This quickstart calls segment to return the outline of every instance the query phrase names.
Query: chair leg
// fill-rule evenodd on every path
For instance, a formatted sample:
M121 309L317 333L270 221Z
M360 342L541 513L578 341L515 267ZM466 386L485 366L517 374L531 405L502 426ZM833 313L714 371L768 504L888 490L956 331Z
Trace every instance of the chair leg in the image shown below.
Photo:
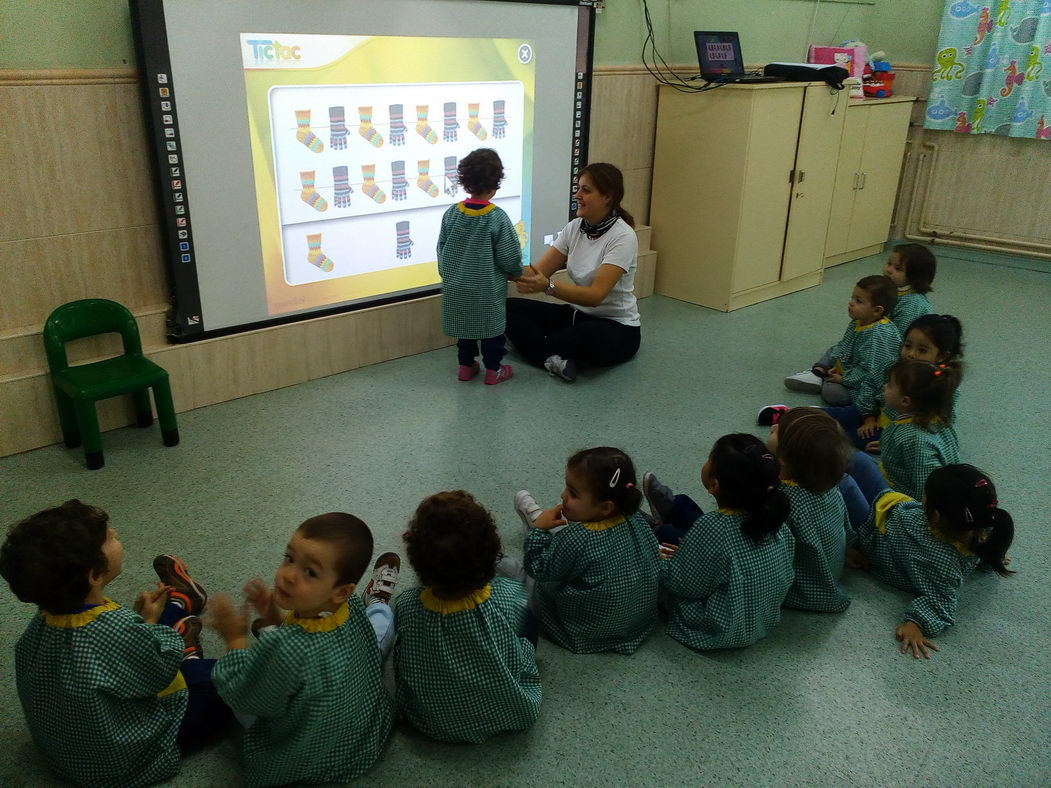
M103 467L104 461L95 402L91 400L78 399L74 401L78 421L83 438L85 457L88 469L93 470Z
M153 425L153 414L151 406L149 390L147 387L132 393L137 419L137 425L141 428L147 428Z
M53 393L55 398L65 446L69 448L77 448L81 442L81 436L77 421L77 415L73 400L56 386L53 386Z
M160 423L164 445L170 447L178 445L180 440L174 406L168 376L153 385L153 393L156 406L158 419Z

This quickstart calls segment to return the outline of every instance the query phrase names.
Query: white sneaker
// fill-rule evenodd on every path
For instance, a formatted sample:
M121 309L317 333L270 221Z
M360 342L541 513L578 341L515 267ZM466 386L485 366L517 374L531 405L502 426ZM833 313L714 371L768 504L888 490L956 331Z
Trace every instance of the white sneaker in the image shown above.
M390 604L398 579L400 571L400 559L397 554L389 552L381 555L374 564L374 571L362 595L363 602L366 607L372 604L379 603Z
M544 367L550 374L570 383L574 382L577 377L577 370L576 363L571 359L565 359L558 355L551 355L545 360Z
M525 490L521 490L514 495L514 506L523 523L524 528L527 533L532 529L532 525L543 510L537 503L531 493Z
M822 385L822 380L815 375L809 369L792 375L784 379L784 385L788 390L807 393L820 393Z

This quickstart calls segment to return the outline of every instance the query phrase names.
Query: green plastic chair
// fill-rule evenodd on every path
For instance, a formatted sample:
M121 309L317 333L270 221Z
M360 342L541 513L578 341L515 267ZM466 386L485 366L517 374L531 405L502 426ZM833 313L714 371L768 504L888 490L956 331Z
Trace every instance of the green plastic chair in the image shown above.
M137 323L129 310L120 304L107 299L83 299L60 306L51 313L43 328L43 339L65 445L73 449L83 443L87 467L92 470L103 467L104 461L96 409L96 401L124 394L133 394L138 426L149 427L153 422L149 391L152 387L164 445L169 447L179 444L179 435L167 371L143 356ZM125 354L110 359L70 367L64 344L72 340L113 332L120 333Z

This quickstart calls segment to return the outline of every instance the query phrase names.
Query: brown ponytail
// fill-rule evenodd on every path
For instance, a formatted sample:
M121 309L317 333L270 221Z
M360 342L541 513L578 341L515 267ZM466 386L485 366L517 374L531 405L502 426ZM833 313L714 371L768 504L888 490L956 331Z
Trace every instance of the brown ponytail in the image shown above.
M893 364L888 371L887 379L896 383L903 394L912 400L910 411L915 422L929 429L932 422L939 421L946 426L952 422L954 394L962 378L961 364L954 361L936 364L925 361L901 359Z
M631 227L635 228L635 221L631 214L621 206L624 195L624 185L622 172L614 165L607 163L592 163L579 170L578 177L587 174L591 179L599 193L606 197L612 197L611 209L618 211L620 217Z

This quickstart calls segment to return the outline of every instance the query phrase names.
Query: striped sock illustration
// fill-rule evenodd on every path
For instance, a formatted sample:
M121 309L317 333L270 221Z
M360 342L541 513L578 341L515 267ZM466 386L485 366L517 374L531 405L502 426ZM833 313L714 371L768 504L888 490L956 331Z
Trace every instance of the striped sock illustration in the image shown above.
M311 110L296 110L295 114L297 126L296 136L297 140L303 144L314 153L321 153L324 149L324 145L321 139L316 136L310 127L311 117Z
M377 148L381 147L384 142L382 135L376 130L372 123L372 106L358 107L360 123L359 130L359 135L373 146Z
M351 194L354 190L349 183L349 170L347 166L339 166L333 167L334 195L334 203L337 208L342 208L349 207L351 203Z
M429 125L428 121L429 105L417 105L416 110L417 117L416 132L430 144L436 144L437 140L437 135Z
M362 165L362 173L363 179L362 188L363 192L377 204L383 204L386 200L386 195L375 182L375 164Z
M322 234L319 233L315 234L308 234L306 237L308 245L308 253L307 258L309 262L317 267L321 270L327 272L333 270L334 265L333 261L324 254L320 249Z
M439 193L437 186L432 181L429 176L429 160L418 160L418 167L419 177L418 175L417 185L432 198L437 197Z
M486 140L488 136L486 129L481 124L478 119L480 103L468 103L468 109L469 119L467 125L468 130L474 134L480 140Z
M301 171L300 176L302 189L301 192L301 200L319 212L327 211L328 205L327 201L315 190L315 171Z

